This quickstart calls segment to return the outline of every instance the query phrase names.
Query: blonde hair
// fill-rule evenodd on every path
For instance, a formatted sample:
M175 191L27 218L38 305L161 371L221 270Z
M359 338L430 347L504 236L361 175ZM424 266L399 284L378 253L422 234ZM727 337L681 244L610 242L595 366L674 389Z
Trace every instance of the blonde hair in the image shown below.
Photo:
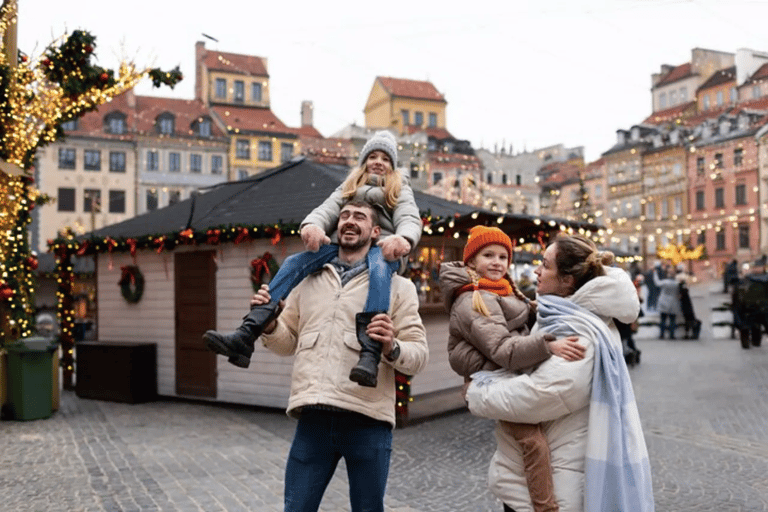
M358 189L368 181L370 174L367 170L367 163L353 169L347 177L342 185L342 197L345 199L350 199L354 197ZM402 184L399 172L393 167L392 171L382 177L382 186L387 207L393 210L396 205L400 195Z
M487 317L490 316L490 312L482 298L479 287L480 276L475 270L467 266L466 269L474 287L472 302L473 309L482 315ZM530 303L530 301L505 274L504 278L508 281L512 287L513 293L517 298L526 303Z

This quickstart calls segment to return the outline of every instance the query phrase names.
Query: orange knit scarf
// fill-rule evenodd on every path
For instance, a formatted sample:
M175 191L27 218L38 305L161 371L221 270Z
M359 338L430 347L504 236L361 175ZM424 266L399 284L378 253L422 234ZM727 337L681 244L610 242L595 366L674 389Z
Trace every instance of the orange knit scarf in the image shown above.
M477 285L470 283L465 285L458 289L455 295L457 296L462 293L478 290L483 290L491 292L501 296L507 296L513 293L512 287L508 280L503 278L497 281L493 281L486 278L480 278Z

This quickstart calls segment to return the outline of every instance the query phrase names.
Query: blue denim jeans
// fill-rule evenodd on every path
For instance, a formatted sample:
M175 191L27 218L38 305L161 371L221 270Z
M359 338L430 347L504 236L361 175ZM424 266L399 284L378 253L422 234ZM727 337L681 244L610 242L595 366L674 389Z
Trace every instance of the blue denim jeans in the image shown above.
M392 429L389 423L376 420L354 412L320 410L309 408L302 411L286 465L284 507L284 512L317 512L325 490L334 473L340 458L344 457L348 475L351 512L384 512L383 502L391 455Z
M338 255L338 246L334 244L325 244L316 252L306 251L291 255L285 260L269 284L272 301L276 303L286 298L292 289L300 283L306 277L319 270ZM399 267L399 261L389 262L385 260L379 247L375 246L369 250L367 257L370 280L368 296L364 310L366 312L388 312L392 277Z
M668 330L670 339L674 339L677 325L676 322L676 314L660 313L660 335L659 337L663 339L665 330Z

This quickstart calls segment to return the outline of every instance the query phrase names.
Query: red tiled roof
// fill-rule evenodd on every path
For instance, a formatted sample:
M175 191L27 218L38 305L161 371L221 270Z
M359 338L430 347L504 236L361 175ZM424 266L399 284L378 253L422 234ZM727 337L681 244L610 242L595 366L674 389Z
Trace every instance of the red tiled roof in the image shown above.
M261 57L214 51L207 50L203 61L205 65L209 70L222 71L247 75L268 77L265 60Z
M406 132L409 134L420 132L424 132L429 136L439 140L450 139L454 138L450 132L443 128L431 127L427 127L423 128L418 126L410 125L405 127Z
M135 129L135 122L133 111L128 105L128 96L134 93L129 91L114 97L113 96L112 100L99 106L97 110L93 111L87 113L77 120L77 129L73 131L68 131L66 133L82 135L90 135L118 140L123 139L130 139L133 135L132 133ZM120 112L126 116L126 133L121 135L110 134L104 131L104 116L115 111Z
M716 71L696 90L699 91L718 86L731 82L735 82L736 78L736 68L734 66L728 68Z
M768 78L768 62L759 68L746 80L744 85L752 83L763 79Z
M447 102L442 94L438 92L434 85L430 82L379 76L377 78L385 89L394 96L443 102Z
M266 108L244 107L220 106L215 106L211 108L218 116L230 132L244 131L245 132L264 132L296 136L296 129L287 127L271 110Z
M656 125L679 119L685 118L687 114L692 114L695 110L696 101L690 101L692 102L685 103L663 110L654 113L643 121L641 124L647 124Z
M663 85L669 84L693 75L692 70L691 63L686 63L681 65L677 66L659 80L655 87L659 87Z
M730 110L733 107L730 105L726 105L718 108L708 110L708 111L698 113L684 119L682 124L685 126L692 127L697 125L709 119L713 119L718 117L722 114Z
M209 111L202 101L143 96L136 96L136 130L140 133L148 133L154 131L157 117L164 112L169 112L175 116L175 129L177 135L195 135L192 126L195 121L204 117L210 117ZM215 137L224 137L227 135L221 131L215 123L211 123L211 135Z
M300 137L324 139L322 135L314 126L308 125L295 129L294 129L296 134Z
M755 99L746 101L738 104L734 110L736 112L740 111L744 109L763 110L768 110L768 97L763 97Z

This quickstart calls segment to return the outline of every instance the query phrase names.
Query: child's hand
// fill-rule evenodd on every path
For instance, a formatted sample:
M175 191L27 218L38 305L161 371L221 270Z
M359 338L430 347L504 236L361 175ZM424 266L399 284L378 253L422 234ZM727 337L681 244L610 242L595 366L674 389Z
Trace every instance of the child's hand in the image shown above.
M580 344L579 345L577 336L572 336L549 342L549 348L552 353L559 356L568 361L576 361L584 358L586 350L587 349Z
M378 242L377 245L381 248L384 258L389 261L396 261L401 257L407 255L411 250L411 244L404 237L397 235L392 235Z
M306 224L301 230L301 237L307 251L317 252L321 246L330 243L330 239L326 234L322 228L312 224Z

